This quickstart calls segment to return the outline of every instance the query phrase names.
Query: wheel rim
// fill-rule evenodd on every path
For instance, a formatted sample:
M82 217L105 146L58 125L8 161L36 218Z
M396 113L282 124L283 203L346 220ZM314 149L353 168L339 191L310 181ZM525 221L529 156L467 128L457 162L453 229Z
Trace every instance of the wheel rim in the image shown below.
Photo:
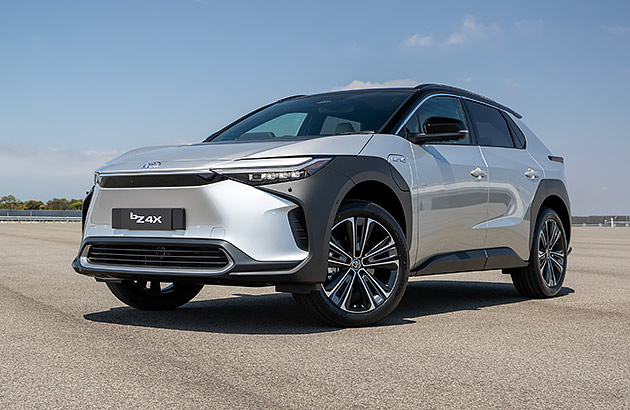
M352 313L368 313L383 305L390 297L400 274L400 257L397 246L391 233L381 224L373 219L365 217L349 217L339 222L332 228L329 246L327 279L322 285L322 292L330 302L341 310Z
M564 242L562 239L562 231L555 220L549 218L544 221L539 233L538 240L538 255L539 267L544 281L547 286L552 288L558 285L564 273L564 269L566 258L566 253L564 247Z
M140 280L134 280L132 284L141 291L146 292L153 295L158 295L165 294L173 292L174 288L174 283L154 281Z

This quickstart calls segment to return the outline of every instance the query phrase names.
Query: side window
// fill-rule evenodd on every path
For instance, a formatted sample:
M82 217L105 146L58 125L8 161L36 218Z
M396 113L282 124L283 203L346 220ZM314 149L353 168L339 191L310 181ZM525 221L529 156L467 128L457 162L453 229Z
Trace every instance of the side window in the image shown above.
M508 123L514 142L517 148L525 148L526 144L525 136L520 129L511 118L507 114L503 114L505 119Z
M246 133L237 138L241 140L253 139L257 139L281 137L296 137L307 115L306 113L293 112L295 113L288 113L272 119L251 129Z
M440 96L431 98L424 102L417 111L418 121L421 131L424 132L424 126L427 120L432 117L445 117L459 120L466 124L466 122L459 99L452 97ZM470 136L463 140L452 142L443 142L443 144L470 144Z
M502 114L496 109L486 105L470 101L466 101L465 103L470 113L477 132L477 138L479 145L486 146L504 147L513 148L514 146L508 125Z
M405 132L410 133L421 133L417 115L415 112L410 119L407 122L403 128Z

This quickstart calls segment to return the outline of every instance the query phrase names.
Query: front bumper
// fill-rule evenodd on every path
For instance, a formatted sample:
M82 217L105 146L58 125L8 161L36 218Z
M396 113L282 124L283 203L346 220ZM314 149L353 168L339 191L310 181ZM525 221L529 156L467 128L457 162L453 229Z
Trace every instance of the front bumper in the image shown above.
M95 187L90 205L85 215L83 242L72 267L79 273L104 280L157 279L164 281L189 281L206 284L249 285L276 285L291 290L291 286L308 290L324 281L326 276L329 230L342 194L354 185L349 178L329 166L313 175L302 180L255 187L232 180L224 180L206 185L185 187L109 188ZM187 245L215 246L223 250L231 262L220 269L194 269L178 267L125 266L96 263L89 258L90 247L96 244L154 245L160 247ZM169 231L134 231L111 228L111 208L186 208L186 229ZM302 210L307 238L308 248L304 248L296 236L290 214L296 210Z
M253 259L263 262L272 262L304 260L309 252L298 247L294 238L288 216L290 212L299 207L295 202L233 180L221 180L198 186L166 186L105 188L97 185L94 190L85 223L84 239L96 237L128 238L201 239L212 239L223 240L237 247ZM186 228L167 231L116 229L112 225L112 208L185 208ZM165 184L170 183L173 176L183 179L187 177L188 173L176 174L163 174Z

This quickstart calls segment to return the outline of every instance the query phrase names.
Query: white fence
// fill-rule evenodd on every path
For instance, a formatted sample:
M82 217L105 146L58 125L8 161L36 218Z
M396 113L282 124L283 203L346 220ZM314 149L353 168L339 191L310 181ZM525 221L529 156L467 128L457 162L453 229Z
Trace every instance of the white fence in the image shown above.
M630 228L630 222L624 221L613 221L613 223L608 222L604 223L572 223L572 226L577 227L605 227L610 228L612 227L619 228L623 227Z
M610 216L572 216L572 225L578 227L630 227L630 216L626 215L614 215Z
M81 222L81 211L67 211L45 210L0 210L0 221L10 221L17 222L21 221L40 222Z

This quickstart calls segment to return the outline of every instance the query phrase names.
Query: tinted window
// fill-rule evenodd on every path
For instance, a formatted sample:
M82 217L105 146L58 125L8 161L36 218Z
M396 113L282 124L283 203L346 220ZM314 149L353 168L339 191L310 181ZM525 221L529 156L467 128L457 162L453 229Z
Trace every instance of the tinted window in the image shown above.
M423 103L417 111L418 119L422 132L425 132L425 125L428 119L432 117L443 117L457 119L466 125L466 121L458 98L444 96L442 97L433 97ZM462 144L469 144L470 136L465 139L460 141L446 142L441 143Z
M272 119L258 126L253 128L241 136L241 139L259 139L255 136L263 134L269 134L275 137L293 137L297 135L307 115L306 113L288 113Z
M415 112L409 120L408 120L403 129L406 133L421 133L417 115Z
M343 133L352 132L356 132L360 131L362 127L360 122L350 120L345 118L341 118L332 116L328 116L324 121L323 125L322 125L320 134L325 135L339 134Z
M504 114L504 116L508 123L511 131L514 142L517 148L525 148L525 137L521 130L508 115Z
M470 101L465 102L471 114L471 119L475 126L477 133L477 138L480 145L485 146L510 147L515 147L506 121L498 110L488 106Z
M355 132L378 131L405 100L412 94L411 90L372 90L368 91L351 91L317 95L297 98L274 104L240 121L231 127L205 141L252 140L264 140L284 138L307 137L314 137Z

